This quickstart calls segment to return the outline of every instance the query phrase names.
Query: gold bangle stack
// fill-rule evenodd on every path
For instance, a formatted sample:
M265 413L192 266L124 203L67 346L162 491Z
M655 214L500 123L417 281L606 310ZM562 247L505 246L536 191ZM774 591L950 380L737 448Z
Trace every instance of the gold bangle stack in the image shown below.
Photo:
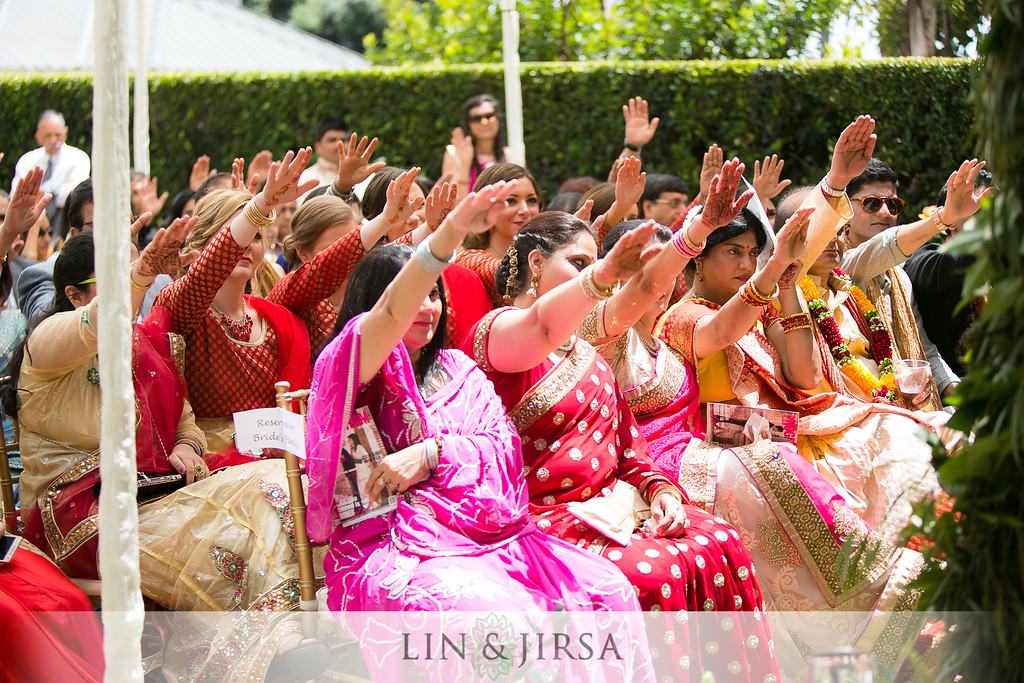
M134 277L131 269L129 272L129 280L131 288L136 291L145 292L151 287L153 283L146 285L139 284Z
M595 282L594 277L595 265L593 264L581 271L579 278L580 287L589 300L596 302L610 298L616 292L616 283L603 288Z
M811 329L812 325L811 319L808 313L803 312L791 315L778 319L785 334L802 329Z
M738 295L745 304L751 307L758 308L766 306L779 295L779 288L777 283L772 292L767 295L758 291L752 280L748 280L738 291Z
M267 228L275 224L276 220L276 211L271 209L270 214L265 216L256 208L254 200L250 200L245 206L243 212L243 216L247 222L258 228Z

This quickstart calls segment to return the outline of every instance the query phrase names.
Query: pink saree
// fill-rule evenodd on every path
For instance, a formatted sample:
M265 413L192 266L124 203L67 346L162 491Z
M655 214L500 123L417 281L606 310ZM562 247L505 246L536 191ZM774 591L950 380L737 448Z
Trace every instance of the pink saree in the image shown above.
M332 611L347 610L346 623L361 638L377 638L380 624L355 612L414 611L429 612L518 610L525 612L637 612L639 608L631 587L610 563L539 532L529 518L520 442L483 372L459 351L443 350L439 359L451 380L426 400L420 396L406 348L399 343L373 381L357 387L360 329L364 315L353 319L324 350L316 364L307 420L307 468L310 478L307 526L312 540L330 540L330 550L325 562L328 603ZM427 480L412 487L395 511L348 528L339 525L333 494L344 475L338 466L341 440L354 409L367 406L390 453L427 438L439 438L443 444L437 468ZM632 645L625 677L645 678L650 671L645 638L639 628L629 635ZM395 663L366 657L374 674L394 673Z

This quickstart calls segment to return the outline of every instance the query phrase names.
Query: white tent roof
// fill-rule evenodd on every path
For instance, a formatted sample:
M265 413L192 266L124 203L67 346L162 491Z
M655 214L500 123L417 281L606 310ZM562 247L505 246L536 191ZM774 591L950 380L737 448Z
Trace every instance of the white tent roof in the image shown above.
M353 70L367 68L368 62L357 53L240 6L238 0L142 0L147 16L146 37L148 70L153 71L242 71L273 72ZM0 0L0 69L22 71L93 70L94 0ZM130 70L135 66L135 35L130 40L128 59ZM129 26L134 27L135 0L129 0Z

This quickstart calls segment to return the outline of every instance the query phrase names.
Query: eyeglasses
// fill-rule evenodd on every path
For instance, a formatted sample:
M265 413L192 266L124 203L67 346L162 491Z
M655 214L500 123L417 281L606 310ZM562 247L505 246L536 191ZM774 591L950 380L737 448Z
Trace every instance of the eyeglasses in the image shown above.
M898 216L907 203L902 198L894 197L864 196L866 197L854 198L852 199L861 203L864 211L871 214L878 212L884 203L888 209L889 213L894 216Z
M96 282L96 280L95 275L94 277L86 279L75 284L76 287L88 284L92 284Z
M684 205L684 201L678 198L671 199L658 199L653 202L658 203L665 204L669 205L671 208L676 209L682 208Z
M498 113L495 111L488 112L469 116L468 119L470 123L477 123L494 118L498 118Z

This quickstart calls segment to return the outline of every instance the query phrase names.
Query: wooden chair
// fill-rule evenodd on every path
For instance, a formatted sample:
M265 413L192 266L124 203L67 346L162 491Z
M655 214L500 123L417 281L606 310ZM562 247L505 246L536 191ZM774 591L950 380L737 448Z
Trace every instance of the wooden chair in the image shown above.
M313 619L304 619L304 629L308 635L315 635L315 614L317 610L317 602L311 545L306 531L306 503L302 485L301 477L304 472L304 465L296 455L286 452L285 456L286 472L289 490L289 502L293 517L295 540L295 548L299 571L300 610L313 615ZM285 381L275 383L277 405L281 408L305 416L306 404L310 390L289 391L291 385ZM298 410L292 410L296 405Z

